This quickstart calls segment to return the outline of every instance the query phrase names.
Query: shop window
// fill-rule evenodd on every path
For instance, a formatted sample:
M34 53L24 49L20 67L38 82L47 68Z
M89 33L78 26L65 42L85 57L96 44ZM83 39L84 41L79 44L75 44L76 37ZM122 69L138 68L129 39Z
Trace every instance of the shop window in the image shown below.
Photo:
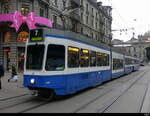
M4 35L4 43L11 42L12 42L11 33L12 32L7 31L9 32L5 32Z
M25 31L22 31L18 33L18 36L17 41L20 42L26 42L29 35L29 33Z
M25 48L23 47L18 47L18 59L17 57L18 65L18 69L19 71L23 71L24 69L24 62Z

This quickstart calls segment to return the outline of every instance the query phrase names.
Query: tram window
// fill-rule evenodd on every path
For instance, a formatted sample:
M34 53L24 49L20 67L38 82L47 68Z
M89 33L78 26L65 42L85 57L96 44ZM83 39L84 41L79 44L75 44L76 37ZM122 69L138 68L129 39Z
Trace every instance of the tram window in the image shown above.
M75 68L79 67L79 51L81 51L77 48L73 47L68 47L68 67L71 68Z
M128 58L125 58L125 65L128 65Z
M122 69L123 67L123 60L121 59L115 59L114 57L113 62L113 70Z
M128 58L125 58L125 63L126 65L130 65L133 64L132 59Z
M96 66L96 52L92 51L90 53L90 64L91 68L92 66Z
M96 54L97 58L97 66L109 66L109 54L97 52L97 56Z
M48 45L48 48L46 62L46 66L45 67L47 71L61 71L65 69L65 46L61 45L55 45L52 44Z
M88 67L89 65L89 50L81 49L80 56L80 67Z
M44 47L46 46L42 45L31 45L27 47L27 60L26 67L27 69L40 70L42 69L42 65L44 53Z

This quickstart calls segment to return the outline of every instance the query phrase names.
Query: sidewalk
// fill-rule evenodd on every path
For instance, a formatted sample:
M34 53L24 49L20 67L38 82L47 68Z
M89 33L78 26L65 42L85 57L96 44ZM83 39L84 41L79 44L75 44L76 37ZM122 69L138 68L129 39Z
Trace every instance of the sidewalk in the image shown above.
M0 91L0 99L2 99L16 96L24 94L28 92L28 89L23 86L23 74L21 73L18 74L18 82L10 82L12 81L8 82L9 77L10 79L11 73L5 73L5 75L2 79L2 89Z

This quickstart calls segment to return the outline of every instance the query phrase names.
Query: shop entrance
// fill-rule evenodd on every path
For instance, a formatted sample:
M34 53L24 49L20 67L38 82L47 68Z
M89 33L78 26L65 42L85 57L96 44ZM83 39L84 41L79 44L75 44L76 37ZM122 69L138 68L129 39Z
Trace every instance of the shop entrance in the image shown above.
M6 71L9 71L10 69L10 59L11 55L10 52L10 48L9 47L5 47L4 49L3 47L4 57L4 67Z
M24 60L25 48L23 47L18 47L18 71L20 72L24 71Z

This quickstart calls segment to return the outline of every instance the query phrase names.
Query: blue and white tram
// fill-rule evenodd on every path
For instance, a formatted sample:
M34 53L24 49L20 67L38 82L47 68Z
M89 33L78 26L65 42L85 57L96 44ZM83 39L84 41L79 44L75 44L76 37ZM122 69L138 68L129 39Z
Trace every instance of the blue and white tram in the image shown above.
M133 70L134 72L134 68L133 57L131 56L126 55L124 56L125 62L125 68L124 66L125 70L125 74L128 74L132 72Z
M56 94L57 95L63 95L72 94L88 87L95 86L109 80L111 80L111 62L110 51L106 49L104 49L91 45L69 38L64 37L60 36L50 35L45 35L43 38L38 36L38 30L32 30L30 33L30 39L27 44L26 49L25 71L24 72L24 86L29 88L29 89L33 95L37 95L50 93L50 95Z
M123 75L124 75L124 55L123 54L112 51L112 78L117 78Z
M137 57L133 57L133 71L135 71L139 70L140 66L139 62L139 58Z
M125 70L126 73L133 71L133 66L129 66L130 62L126 62L124 70L124 65L125 57L127 61L132 58L129 56L124 56L123 54L112 51L108 49L99 47L88 43L82 42L78 40L66 37L47 34L44 35L42 29L36 29L30 31L30 37L26 45L25 61L24 72L24 78L23 85L29 89L32 95L44 95L52 97L55 95L66 95L75 93L86 88L95 86L107 81L111 80L113 78L117 78L123 75Z

